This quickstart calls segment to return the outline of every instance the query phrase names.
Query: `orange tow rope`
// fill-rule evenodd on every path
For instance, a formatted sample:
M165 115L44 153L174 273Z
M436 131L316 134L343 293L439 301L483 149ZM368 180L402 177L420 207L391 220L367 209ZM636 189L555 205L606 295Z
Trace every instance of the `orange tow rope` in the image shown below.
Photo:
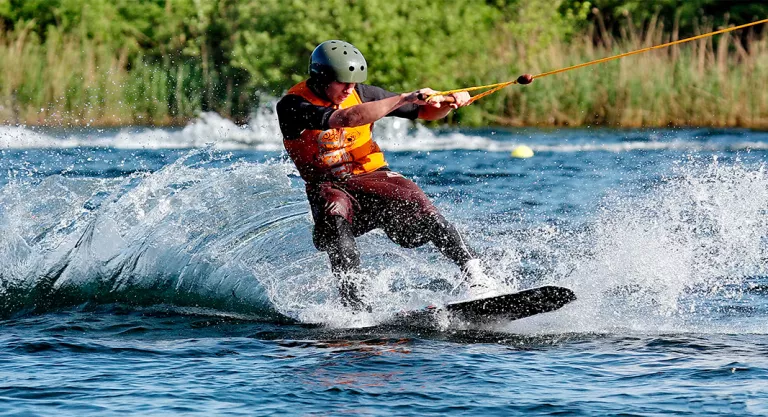
M592 65L618 59L637 54L705 38L761 24L768 23L768 19L761 20L696 36L663 44L640 49L633 51L580 64L539 74L532 77L532 79L536 79ZM468 92L480 90L490 89L472 97L470 102L473 102L513 84L519 84L518 79L505 82L480 86L451 90L437 92L429 96L427 99L436 96L442 96L460 92Z

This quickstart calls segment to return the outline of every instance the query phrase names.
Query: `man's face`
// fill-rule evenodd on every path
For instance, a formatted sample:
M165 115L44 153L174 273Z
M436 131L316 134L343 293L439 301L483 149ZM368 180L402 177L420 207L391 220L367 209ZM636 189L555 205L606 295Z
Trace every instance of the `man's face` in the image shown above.
M351 95L356 84L354 83L345 83L334 81L332 81L325 90L326 96L330 99L332 103L336 104L340 104L347 98Z

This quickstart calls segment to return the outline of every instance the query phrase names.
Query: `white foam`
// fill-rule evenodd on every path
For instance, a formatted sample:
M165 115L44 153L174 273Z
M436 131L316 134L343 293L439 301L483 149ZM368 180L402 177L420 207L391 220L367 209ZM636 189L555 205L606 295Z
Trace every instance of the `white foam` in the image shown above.
M373 267L367 294L374 313L355 316L340 308L336 286L324 254L312 248L310 220L302 190L286 176L294 170L289 163L236 164L223 168L189 165L186 160L208 150L191 153L158 171L114 179L47 177L38 183L12 181L0 190L0 221L5 237L0 243L0 266L4 288L40 287L50 275L58 278L50 287L54 292L74 288L86 298L92 291L104 291L102 298L140 290L147 297L162 288L166 303L247 313L251 312L243 306L273 308L291 317L336 327L368 326L386 319L394 313L445 299L448 291L426 287L430 280L441 279L451 285L459 285L458 270L430 247L409 250L394 246L381 231L368 234L358 240L366 265ZM565 230L546 224L527 228L521 235L495 234L491 228L478 228L472 239L502 252L484 255L497 275L517 278L504 284L514 288L551 284L572 288L580 299L560 311L507 324L496 330L520 333L594 332L598 333L683 331L768 333L767 325L748 320L738 323L713 321L721 304L739 300L749 277L768 274L768 216L768 174L764 166L713 163L680 163L671 175L654 188L612 193L583 230ZM546 273L536 280L519 275L527 254L533 254Z
M273 243L296 230L307 233L306 203L301 189L292 187L288 174L294 169L288 164L280 162L254 164L238 163L222 168L189 164L188 160L209 150L193 151L154 173L139 173L118 179L74 178L52 175L40 181L13 180L0 189L0 223L5 234L0 249L0 289L7 305L19 304L16 308L37 304L39 300L56 299L62 290L84 302L92 297L130 302L152 299L171 305L216 308L226 311L252 313L275 311L258 277L265 275L255 266L265 259L296 253L297 247L279 246ZM308 249L312 240L305 235L301 240ZM218 157L211 155L209 160L216 162Z
M522 130L517 133L510 131L487 134L473 134L469 131L437 132L405 119L385 118L375 124L375 138L383 150L394 151L477 150L491 152L510 152L520 145L527 145L536 153L610 152L615 153L638 151L731 151L768 150L768 142L755 141L723 140L716 135L706 135L702 138L691 132L657 134L653 132L633 132L631 136L641 136L642 140L627 140L616 143L615 136L606 139L596 131L540 131ZM215 113L204 113L182 129L164 128L124 129L115 134L106 135L98 129L89 129L84 132L58 134L54 136L22 126L0 126L0 149L66 148L79 147L107 147L121 149L177 149L210 147L226 150L250 149L261 151L280 151L284 148L274 107L276 102L272 99L255 111L247 125L239 126Z
M270 112L264 111L255 115L249 125L239 126L215 113L205 113L182 129L159 128L135 129L124 129L112 136L96 136L92 133L80 134L70 134L61 138L38 132L23 126L0 126L0 148L11 149L35 149L85 147L105 147L121 149L175 149L211 147L224 150L243 149L253 149L265 151L278 151L282 149L282 144L276 118L270 116ZM98 128L91 131L98 133Z
M547 280L535 283L560 285L574 289L578 300L560 311L498 326L497 330L519 333L581 332L600 333L648 333L683 332L768 334L764 320L730 320L719 317L721 309L740 302L752 278L768 275L768 218L765 214L768 206L768 176L765 166L725 165L715 162L709 164L685 163L678 166L672 176L656 188L631 194L615 192L607 198L601 209L582 231L530 229L523 239L496 243L511 250L536 250L540 258L552 261Z
M66 148L79 146L79 142L75 140L64 140L56 139L50 136L36 132L21 126L0 126L0 149L20 149L43 148Z

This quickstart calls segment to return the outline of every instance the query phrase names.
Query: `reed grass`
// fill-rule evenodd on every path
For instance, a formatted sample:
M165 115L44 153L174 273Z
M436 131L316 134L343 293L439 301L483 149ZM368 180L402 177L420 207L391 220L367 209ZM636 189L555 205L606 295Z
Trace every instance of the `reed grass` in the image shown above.
M768 129L768 46L768 39L750 32L744 38L736 37L732 33L637 55L540 79L530 86L510 86L499 99L484 110L502 124L546 126L556 125L579 126L648 127L683 126L737 127ZM596 37L594 29L569 43L555 43L536 53L517 53L527 59L509 68L519 72L540 73L675 40L677 31L665 32L662 26L650 26L644 31L637 29L617 38L606 34ZM712 31L713 27L701 27L700 33ZM518 51L525 47L517 44ZM597 46L595 39L601 39Z
M127 51L115 51L92 41L85 41L75 36L65 35L52 28L43 43L32 33L22 28L0 37L0 119L8 124L71 126L165 125L182 123L199 113L201 95L193 78L196 74L188 63L180 63L175 68L147 62L140 54L129 60Z

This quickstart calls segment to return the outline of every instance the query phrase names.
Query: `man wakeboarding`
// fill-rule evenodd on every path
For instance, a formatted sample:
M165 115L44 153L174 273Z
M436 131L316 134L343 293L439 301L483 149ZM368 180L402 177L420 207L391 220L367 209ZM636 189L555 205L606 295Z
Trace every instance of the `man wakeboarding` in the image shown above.
M373 123L387 115L409 119L439 120L452 110L470 104L470 95L465 92L425 99L436 91L426 88L408 93L396 94L375 86L362 84L367 78L368 65L362 53L350 43L338 40L329 40L318 45L311 54L308 79L293 86L277 104L277 113L286 151L306 184L306 191L314 221L313 242L318 250L327 252L333 273L337 277L342 303L356 311L365 308L360 289L364 279L360 273L360 257L355 238L375 229L382 229L392 241L405 248L415 248L431 241L440 252L458 266L467 285L467 298L493 295L496 283L485 274L479 261L454 226L445 219L421 189L412 181L389 169L383 153L372 137Z

